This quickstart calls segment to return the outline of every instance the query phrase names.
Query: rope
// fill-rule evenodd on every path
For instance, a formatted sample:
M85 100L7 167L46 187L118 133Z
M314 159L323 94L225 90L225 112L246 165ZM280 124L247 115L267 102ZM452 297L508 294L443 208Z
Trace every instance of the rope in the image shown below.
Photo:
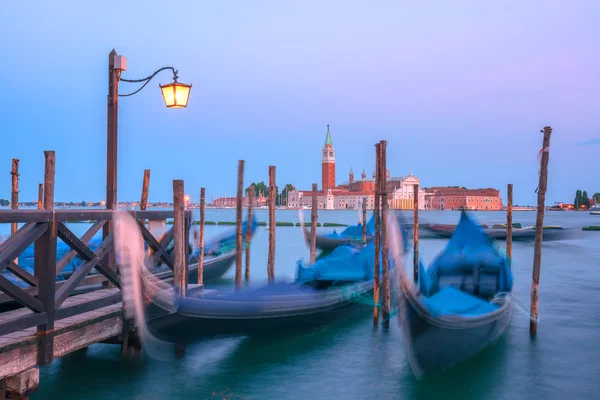
M491 302L495 304L499 302L506 301L512 302L516 309L520 311L532 321L537 323L540 321L539 314L537 318L533 317L529 309L514 293L508 292L500 292L495 295Z

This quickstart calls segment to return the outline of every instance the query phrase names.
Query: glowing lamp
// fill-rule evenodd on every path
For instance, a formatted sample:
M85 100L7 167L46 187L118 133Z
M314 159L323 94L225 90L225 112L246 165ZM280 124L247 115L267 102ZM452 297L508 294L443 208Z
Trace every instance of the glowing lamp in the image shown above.
M176 78L173 82L165 85L158 85L161 89L164 100L167 108L183 108L187 106L192 85L185 84L178 82Z

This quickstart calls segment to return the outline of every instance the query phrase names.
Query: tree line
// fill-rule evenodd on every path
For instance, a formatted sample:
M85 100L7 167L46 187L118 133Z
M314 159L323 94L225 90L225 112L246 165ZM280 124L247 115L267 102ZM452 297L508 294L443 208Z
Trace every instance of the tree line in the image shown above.
M576 190L576 194L575 199L573 203L575 209L579 209L583 206L586 209L590 207L591 203L590 199L588 195L587 191ZM595 204L600 204L600 191L593 194L592 198Z
M254 182L249 185L245 190L245 195L248 196L249 188L254 186L254 192L255 198L259 197L263 197L267 198L267 203L268 205L269 188L264 181L259 182ZM275 189L276 206L287 206L287 198L288 192L294 190L294 186L291 184L286 184L281 192L279 192L279 188L277 185Z

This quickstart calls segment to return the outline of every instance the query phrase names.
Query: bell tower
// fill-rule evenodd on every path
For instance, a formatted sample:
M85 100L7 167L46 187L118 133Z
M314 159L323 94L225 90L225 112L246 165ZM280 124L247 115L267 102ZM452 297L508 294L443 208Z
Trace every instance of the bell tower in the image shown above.
M330 132L329 125L327 125L327 131L325 143L322 149L322 190L324 191L335 188L335 151L333 147Z

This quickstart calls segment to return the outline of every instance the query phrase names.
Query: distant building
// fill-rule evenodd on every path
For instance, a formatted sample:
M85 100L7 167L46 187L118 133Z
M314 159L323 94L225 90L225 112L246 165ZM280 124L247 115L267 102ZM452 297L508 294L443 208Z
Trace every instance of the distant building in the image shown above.
M479 189L470 189L455 187L434 187L424 189L425 193L425 204L428 209L437 210L479 210L498 211L502 209L502 202L499 190L491 188Z

